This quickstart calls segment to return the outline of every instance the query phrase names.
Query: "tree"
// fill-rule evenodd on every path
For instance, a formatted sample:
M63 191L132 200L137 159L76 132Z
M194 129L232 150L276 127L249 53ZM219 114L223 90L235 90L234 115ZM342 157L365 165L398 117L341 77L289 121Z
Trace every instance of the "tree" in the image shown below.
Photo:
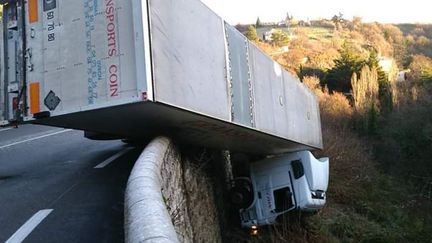
M285 19L286 26L287 25L289 27L291 23L291 21L293 18L293 16L290 16L288 12Z
M412 59L411 64L410 62L409 68L411 71L410 75L410 79L413 81L425 83L432 83L432 59L428 57L421 55L415 55Z
M352 93L354 101L354 107L358 112L363 113L368 109L373 106L377 106L378 102L378 90L379 92L378 77L377 70L374 68L370 69L366 64L361 70L359 77L355 72L351 79L352 89Z
M379 61L378 56L376 51L371 51L369 58L366 63L371 69L376 69L378 77L378 81L380 85L382 85L386 83L388 83L389 80L387 75L383 70L379 63Z
M245 34L248 39L254 42L258 42L259 40L259 39L256 28L252 25L250 25L247 30L246 34Z
M335 61L335 67L329 70L325 78L325 82L331 91L337 91L345 93L349 93L351 90L351 78L353 73L360 74L361 69L364 65L364 61L359 58L358 56L354 55L354 53L345 43L341 52L341 57Z
M376 51L371 51L369 58L366 63L366 65L368 65L370 69L376 70L377 74L377 79L379 86L379 96L381 103L381 111L384 112L390 111L393 107L392 81L393 82L395 80L390 80L388 75L384 72L380 64L379 63L378 56Z
M355 72L351 78L352 92L354 103L354 107L356 112L357 118L357 127L361 129L370 133L374 133L376 131L377 123L379 100L379 95L378 74L376 68L370 68L366 64L361 70L359 78Z
M262 24L260 18L258 17L256 21L256 26L255 24L256 28L258 28L262 26Z
M380 24L376 23L366 23L368 24L363 24L361 29L359 30L360 32L364 37L366 42L369 46L369 49L375 50L382 55L387 56L392 56L393 52L393 48L392 46L385 38Z
M399 66L403 66L408 64L407 59L409 55L407 55L407 48L408 40L405 38L403 33L397 26L389 24L384 24L386 25L382 25L383 33L386 40L392 45L393 49L393 55L397 62Z
M270 39L271 39L270 43L274 46L276 46L280 47L288 45L289 41L289 38L287 34L281 30L277 30L272 33Z
M339 23L343 22L343 14L339 12L338 14L333 16L332 19L332 21L336 23L336 22Z
M335 27L337 30L341 30L342 29L342 25L344 21L343 16L343 14L341 13L337 14L339 15L334 15L332 18L332 22L334 22L335 26Z
M355 30L357 30L361 28L362 22L362 18L357 16L354 16L352 22L354 31Z

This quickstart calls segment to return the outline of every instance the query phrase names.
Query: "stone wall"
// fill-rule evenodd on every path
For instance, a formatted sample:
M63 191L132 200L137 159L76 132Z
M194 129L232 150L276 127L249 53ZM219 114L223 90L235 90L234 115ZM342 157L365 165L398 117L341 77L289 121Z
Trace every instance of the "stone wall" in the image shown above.
M163 187L162 192L163 196L177 233L178 237L181 242L222 242L221 225L223 225L221 214L223 209L220 204L224 197L224 188L225 174L223 170L224 156L220 153L197 149L180 149L172 144L165 156L162 168Z

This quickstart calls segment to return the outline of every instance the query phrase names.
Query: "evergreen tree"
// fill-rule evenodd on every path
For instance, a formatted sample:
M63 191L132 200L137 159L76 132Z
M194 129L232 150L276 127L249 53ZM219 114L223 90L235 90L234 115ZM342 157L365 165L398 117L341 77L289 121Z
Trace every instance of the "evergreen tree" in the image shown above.
M389 82L388 76L387 75L379 64L378 56L376 51L371 51L369 58L366 63L371 69L375 68L377 70L378 78L378 82L380 85L380 86L385 84Z
M337 91L345 93L349 93L352 89L351 84L351 78L355 72L358 76L361 70L365 63L357 56L352 52L347 45L344 45L343 49L341 52L341 57L335 61L335 67L329 70L325 78L325 82L328 87L330 91Z
M259 40L259 39L256 28L252 25L250 25L247 30L246 34L245 34L248 39L254 42L258 42Z
M255 27L258 28L262 26L262 24L259 17L258 17L256 21L256 23Z
M392 110L393 106L393 99L391 83L387 75L383 70L379 63L377 52L373 50L371 52L366 64L372 69L375 69L377 73L377 79L379 86L379 97L381 105L381 110L385 113L386 113Z
M291 23L291 20L294 18L288 14L290 13L287 13L285 20L285 24L289 27Z

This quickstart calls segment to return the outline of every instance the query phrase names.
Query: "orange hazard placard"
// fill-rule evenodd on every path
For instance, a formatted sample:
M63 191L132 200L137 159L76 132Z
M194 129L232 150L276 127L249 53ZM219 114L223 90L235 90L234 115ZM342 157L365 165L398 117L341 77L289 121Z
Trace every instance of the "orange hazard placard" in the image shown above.
M38 0L28 0L28 7L29 19L29 23L33 23L38 22Z
M31 83L30 86L30 112L33 114L39 113L40 111L40 84L38 83Z

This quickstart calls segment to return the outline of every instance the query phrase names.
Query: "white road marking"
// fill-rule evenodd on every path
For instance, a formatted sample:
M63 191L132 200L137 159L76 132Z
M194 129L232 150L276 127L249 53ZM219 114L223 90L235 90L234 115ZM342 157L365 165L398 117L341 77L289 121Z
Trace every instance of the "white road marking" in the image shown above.
M126 149L121 151L105 160L105 161L94 167L96 169L101 169L105 167L111 163L125 154L133 149L134 148L128 148Z
M7 130L11 130L14 128L10 127L8 128L0 129L0 132L9 131Z
M49 215L53 210L54 209L47 209L39 211L35 214L23 225L4 243L22 243L29 234Z
M59 131L44 135L28 139L16 142L2 146L0 146L0 149L3 149L7 148L24 143L29 142L40 139L56 135L72 131L72 129L65 129L67 130L63 130Z

